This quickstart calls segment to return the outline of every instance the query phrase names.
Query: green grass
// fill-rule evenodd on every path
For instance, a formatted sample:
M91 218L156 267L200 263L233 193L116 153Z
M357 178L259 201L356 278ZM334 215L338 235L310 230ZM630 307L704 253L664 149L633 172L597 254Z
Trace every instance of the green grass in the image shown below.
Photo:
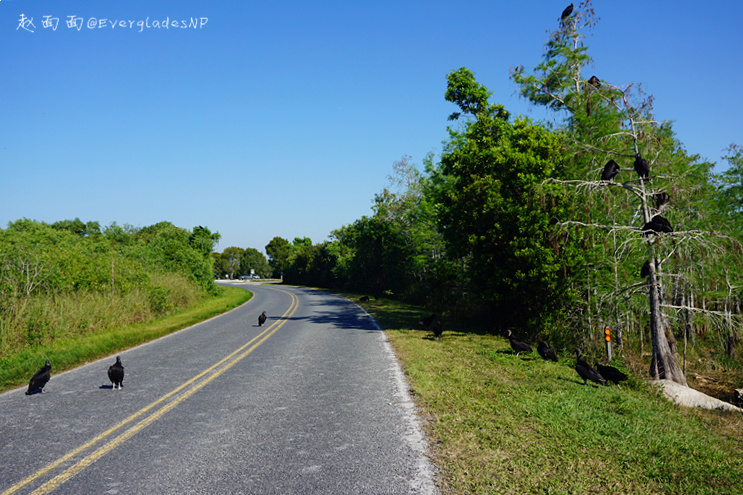
M0 361L0 392L26 384L30 376L41 367L46 359L51 360L53 373L68 370L86 363L155 339L213 317L240 305L251 298L252 294L246 290L229 287L219 287L217 296L209 297L185 309L176 311L169 315L146 323L139 323L72 338L62 339L38 346L30 347L8 355Z
M415 324L425 310L386 300L362 303L386 331L409 380L415 400L423 416L435 461L441 470L440 485L446 493L474 493L743 493L743 435L739 432L743 417L738 413L684 409L669 402L654 388L635 377L620 390L615 386L584 386L574 369L574 356L560 356L560 363L545 362L537 354L514 356L506 339L473 331L464 323L444 321L446 330L441 340L434 340L428 331L417 329Z

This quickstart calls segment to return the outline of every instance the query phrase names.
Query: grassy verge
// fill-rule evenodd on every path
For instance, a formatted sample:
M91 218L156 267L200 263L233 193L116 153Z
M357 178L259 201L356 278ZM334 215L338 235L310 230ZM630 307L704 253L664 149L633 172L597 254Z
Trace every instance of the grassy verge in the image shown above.
M433 340L430 332L414 328L424 310L387 300L371 301L363 304L386 331L411 384L414 397L424 417L433 457L441 470L440 485L445 493L743 493L743 436L740 432L741 414L687 409L674 405L640 379L633 378L619 390L616 386L583 386L574 368L574 356L560 356L560 363L544 362L537 354L514 356L506 339L473 331L466 323L444 321L445 331L440 340Z
M45 345L26 349L8 356L0 361L0 392L26 384L30 376L48 359L52 362L54 374L155 339L213 317L240 305L251 298L252 294L246 290L229 287L220 287L218 296L208 298L186 309L177 311L169 315L150 322L131 325L116 329L70 339L61 340Z

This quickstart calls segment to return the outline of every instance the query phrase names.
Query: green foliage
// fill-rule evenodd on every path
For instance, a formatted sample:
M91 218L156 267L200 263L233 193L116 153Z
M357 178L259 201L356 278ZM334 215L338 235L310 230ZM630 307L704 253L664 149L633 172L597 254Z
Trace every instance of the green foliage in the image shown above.
M213 282L211 255L207 251L218 236L201 227L192 233L166 222L138 230L113 224L101 231L96 222L60 221L52 225L23 219L10 223L6 230L0 229L0 353L53 341L61 336L69 336L158 317L189 305L217 289ZM86 308L79 311L72 308Z
M265 250L268 256L268 261L272 271L272 275L275 279L281 277L288 265L290 257L292 253L292 246L287 240L277 236L272 239L265 247Z
M431 171L431 192L436 209L438 224L451 256L465 260L467 277L474 293L480 295L483 304L491 308L502 326L527 326L537 333L564 291L561 277L565 264L574 262L560 255L558 240L550 237L554 222L561 217L560 189L542 184L554 175L562 160L560 136L522 117L511 122L503 106L488 103L485 98L489 93L466 68L450 73L447 99L458 105L464 114L474 118L457 131L450 129L450 142L446 145L439 165Z
M720 222L725 223L731 226L739 239L743 240L743 147L732 143L726 151L728 154L723 157L728 163L728 168L715 176L716 194L716 207L721 217Z

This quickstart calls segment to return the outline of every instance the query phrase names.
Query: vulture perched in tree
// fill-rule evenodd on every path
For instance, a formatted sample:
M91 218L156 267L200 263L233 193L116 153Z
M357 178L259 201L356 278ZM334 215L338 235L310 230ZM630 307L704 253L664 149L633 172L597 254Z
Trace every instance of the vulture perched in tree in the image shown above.
M430 315L430 316L423 318L417 322L418 325L428 329L436 318L438 316L435 314Z
M267 315L265 311L264 310L260 316L259 316L258 320L259 326L261 326L265 323L267 319Z
M561 15L561 20L563 20L570 16L573 11L573 5L572 3L564 9Z
M647 161L638 153L635 158L634 164L634 168L641 180L642 179L649 179L649 166Z
M512 333L510 329L508 331L508 336L511 346L517 357L520 352L530 353L533 352L531 346L524 342L517 339Z
M443 328L441 322L442 321L437 321L433 326L433 332L434 336L436 339L440 338L443 333Z
M115 363L109 367L108 371L108 375L109 379L112 383L112 389L114 390L123 388L124 370L120 357L117 356Z
M605 378L607 382L610 381L614 383L621 389L619 382L628 380L628 376L614 367L597 364L598 371L603 378Z
M45 365L36 372L32 377L29 382L28 390L26 391L26 395L30 395L34 393L40 389L42 393L44 387L50 379L51 364L47 358Z
M597 88L601 86L601 84L598 78L594 75L588 80L588 82L589 84Z
M643 235L648 235L650 230L656 233L672 233L673 229L669 221L665 218L659 215L655 215L651 220L642 227Z
M653 194L652 198L657 210L670 202L670 196L664 192Z
M606 164L604 168L603 172L601 176L601 180L605 181L609 181L613 180L615 176L619 173L620 169L619 165L611 158Z
M582 354L580 349L576 349L576 361L575 370L584 381L583 385L587 385L587 379L600 384L605 384L606 380L582 358Z
M540 341L537 347L537 351L540 356L546 360L551 360L558 363L558 359L554 350L544 341Z

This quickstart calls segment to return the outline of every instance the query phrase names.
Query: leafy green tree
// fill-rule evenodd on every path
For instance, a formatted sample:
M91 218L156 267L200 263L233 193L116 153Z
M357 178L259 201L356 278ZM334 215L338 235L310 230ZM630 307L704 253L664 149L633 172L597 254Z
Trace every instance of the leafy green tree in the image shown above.
M240 268L242 258L245 251L241 248L232 246L225 249L222 253L222 265L226 273L231 280L242 274Z
M468 117L461 130L450 130L450 141L446 144L439 164L431 172L439 228L447 244L451 258L463 260L472 293L480 295L482 304L491 308L501 327L516 325L526 326L534 334L538 332L542 324L551 317L565 291L562 283L565 263L573 263L560 254L560 240L551 237L552 225L562 212L559 203L560 192L557 187L543 186L544 181L553 176L562 159L559 136L525 118L511 120L504 106L489 103L490 92L475 80L474 76L466 67L449 73L446 100L456 104L462 112L453 113L450 119L455 120L463 116Z
M265 250L269 258L268 262L271 268L273 277L278 278L282 276L289 263L292 252L292 246L287 239L276 236L265 246Z
M271 269L267 259L261 252L254 248L245 248L240 259L240 274L243 275L250 274L252 269L255 274L265 278L271 276Z
M728 154L723 157L728 163L728 168L715 176L717 209L721 215L721 222L731 225L739 239L743 239L743 148L736 144L731 144L726 151Z
M572 187L569 220L559 222L560 232L572 246L581 246L587 260L586 269L569 273L572 279L587 288L587 311L589 327L592 315L607 322L613 319L620 329L627 323L645 325L644 321L629 322L624 317L631 312L644 312L650 324L653 349L652 376L666 378L685 384L683 373L676 361L676 342L668 320L668 310L693 309L689 304L680 305L671 300L692 286L703 283L698 273L693 274L689 267L715 264L719 257L711 256L730 242L710 243L705 238L711 216L711 164L701 161L697 155L689 156L675 137L670 123L657 121L653 113L652 97L647 97L635 83L621 86L582 73L591 60L582 40L596 22L590 0L579 3L571 18L551 34L541 63L528 76L521 65L511 75L521 90L521 94L534 103L562 113L565 117L561 127L566 164L557 178L562 185ZM642 233L654 217L661 215L672 225L673 235ZM603 168L612 160L618 164L618 175L601 181ZM633 165L644 159L651 171L643 181ZM646 293L644 310L630 302L631 295ZM673 268L673 274L660 269L664 266ZM601 311L599 306L609 309L613 315ZM641 272L646 280L637 284ZM596 296L596 311L590 294ZM646 262L647 271L638 269ZM694 261L702 253L702 260Z

